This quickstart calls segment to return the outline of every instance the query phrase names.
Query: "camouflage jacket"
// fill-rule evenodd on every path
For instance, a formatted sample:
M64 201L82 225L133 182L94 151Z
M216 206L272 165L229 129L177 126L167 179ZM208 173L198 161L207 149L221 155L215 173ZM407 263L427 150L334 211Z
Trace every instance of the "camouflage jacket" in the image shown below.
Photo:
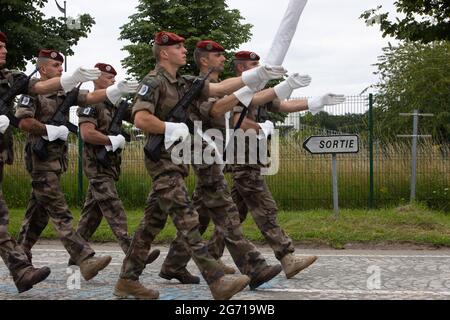
M41 136L28 134L25 149L25 161L27 169L30 173L37 171L48 171L60 173L66 171L68 164L68 158L67 154L68 146L67 142L63 143L55 142L49 142L47 146L47 151L49 156L46 161L42 161L36 156L32 150L32 146L40 140ZM66 96L63 90L52 93L34 97L23 95L17 106L16 113L16 117L20 119L27 118L34 118L45 124L49 121L59 106L64 100ZM78 98L77 105L82 106L86 106L87 91L80 91ZM66 119L69 120L69 113L66 113Z
M95 145L85 142L83 150L83 169L86 176L90 179L103 175L111 176L117 181L120 175L121 155L118 151L108 156L111 161L111 167L106 168L98 162L96 157L98 150L106 146L100 145ZM95 129L108 136L108 131L117 109L118 108L109 101L106 101L101 103L78 108L77 113L79 120L79 127L83 123L90 123L95 124ZM131 116L131 106L129 112L125 120L130 122Z
M196 77L188 76L183 76L177 75L174 79L162 66L157 65L156 69L150 72L143 80L139 88L133 103L132 115L133 119L136 113L144 110L148 111L163 121L167 121L167 116L170 111L184 95L189 89ZM150 175L153 179L161 174L174 171L179 172L184 176L188 175L189 166L183 165L179 165L172 163L170 153L172 149L166 150L162 146L161 154L161 158L158 162L154 162L146 157L145 159L146 167ZM194 101L193 104L208 100L209 94L209 81L206 81L199 101Z

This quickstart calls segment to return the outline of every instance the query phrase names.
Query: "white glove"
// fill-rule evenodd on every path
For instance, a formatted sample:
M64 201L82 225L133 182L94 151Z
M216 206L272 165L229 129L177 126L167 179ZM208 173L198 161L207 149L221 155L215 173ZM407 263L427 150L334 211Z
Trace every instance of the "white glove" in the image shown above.
M259 139L266 138L266 139L271 135L273 134L274 130L274 124L269 120L267 120L263 123L258 123L258 124L260 127L263 134L259 134L258 137Z
M105 145L106 150L109 151L115 152L118 149L123 149L125 145L125 138L123 135L119 134L120 135L112 135L108 136L109 140L111 141L111 145Z
M61 86L66 93L70 91L81 82L85 82L94 80L98 79L102 72L97 68L90 69L81 67L79 67L71 74L63 74L60 78L60 82Z
M311 112L314 115L319 112L324 110L324 106L327 105L334 105L342 103L346 100L344 95L341 95L329 93L327 94L326 94L316 98L312 98L308 99L308 108Z
M267 65L263 66L259 66L255 68L242 72L242 80L244 84L254 91L258 91L262 89L269 80L282 78L287 71L281 66L270 66Z
M168 149L177 141L181 140L182 143L189 135L189 130L186 124L185 123L181 123L165 122L165 148Z
M116 104L122 96L130 93L134 93L138 90L139 83L135 81L130 81L122 80L111 86L106 89L106 94L109 100L114 104Z
M285 80L274 87L275 92L277 96L280 100L284 100L290 97L290 96L295 89L308 86L309 85L311 81L311 77L308 75L300 75L297 73L295 73L291 75Z
M67 136L68 138L69 131L67 127L63 125L59 126L49 125L45 125L47 131L47 135L42 137L45 139L49 141L54 141L58 139L65 141L67 141Z
M1 115L0 118L0 133L3 134L4 134L8 127L10 123L10 122L9 118L5 115Z
M253 90L252 90L247 86L245 86L238 90L233 93L240 102L247 107L249 106L252 100L255 93Z

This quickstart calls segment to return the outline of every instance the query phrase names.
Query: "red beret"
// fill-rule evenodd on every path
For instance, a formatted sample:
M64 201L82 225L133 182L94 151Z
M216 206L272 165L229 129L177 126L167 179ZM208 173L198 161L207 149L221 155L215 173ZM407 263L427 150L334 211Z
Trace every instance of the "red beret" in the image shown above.
M40 51L38 57L41 58L45 58L52 59L58 61L60 61L62 64L64 61L64 57L59 52L54 50L43 49L41 50Z
M256 53L249 51L240 51L235 53L235 60L250 60L259 61L260 59L259 55L256 54Z
M161 46L165 46L174 45L185 41L186 40L182 37L174 33L162 31L157 33L156 32L155 39L154 39L156 44Z
M100 71L113 74L113 75L117 75L117 73L116 71L111 65L103 63L97 63L95 66L96 69L97 67Z
M211 40L205 40L197 42L196 47L196 48L211 52L222 52L226 50L219 44L218 43Z
M4 42L5 43L7 42L7 38L6 34L0 31L0 42Z

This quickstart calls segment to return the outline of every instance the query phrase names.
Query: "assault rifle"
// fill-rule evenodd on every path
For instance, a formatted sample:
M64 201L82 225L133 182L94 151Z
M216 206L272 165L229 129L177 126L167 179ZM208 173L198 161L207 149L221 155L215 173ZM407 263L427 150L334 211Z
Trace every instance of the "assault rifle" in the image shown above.
M122 129L122 122L126 116L129 106L128 102L126 100L122 100L118 107L108 130L108 135L116 135L120 134L124 136L126 141L129 142L131 136ZM105 167L110 167L111 161L109 155L114 153L111 151L107 151L105 146L100 146L100 149L96 152L96 157L99 163ZM120 150L119 148L116 152Z
M71 133L78 134L78 127L66 120L66 114L70 111L70 107L77 104L78 97L81 84L71 90L52 116L50 120L47 124L58 126L65 125ZM63 144L66 142L59 139L55 141L50 142L42 137L41 137L36 144L33 145L32 150L38 157L42 161L46 161L48 158L47 145L50 143L56 143Z
M193 132L193 126L192 122L188 120L187 110L192 102L197 99L201 92L204 86L205 82L208 78L211 73L214 69L212 68L203 78L197 77L194 81L191 87L186 93L177 103L170 111L167 117L167 121L172 122L178 122L176 123L185 122L188 126L190 131ZM145 155L150 159L155 162L159 161L160 157L161 149L164 144L164 134L159 134L155 135L150 135L150 136L144 148Z
M19 121L15 116L10 113L10 107L11 103L15 97L19 94L26 92L31 77L39 70L35 69L31 75L27 76L22 74L15 80L13 84L7 92L0 97L0 115L6 115L9 119L12 126L18 127ZM0 133L0 152L5 149L3 135L4 134Z

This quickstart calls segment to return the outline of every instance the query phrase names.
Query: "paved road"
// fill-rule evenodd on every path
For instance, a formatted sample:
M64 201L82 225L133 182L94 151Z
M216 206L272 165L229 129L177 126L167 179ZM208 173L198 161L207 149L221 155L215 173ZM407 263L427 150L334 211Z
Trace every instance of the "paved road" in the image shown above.
M428 250L348 250L302 249L298 248L297 254L302 255L314 254L319 257L315 264L292 279L288 280L281 274L255 291L245 290L232 299L239 300L256 299L260 300L273 299L279 300L314 299L437 299L450 300L450 249ZM50 265L52 272L48 279L31 290L19 295L5 266L0 261L0 300L19 299L99 299L103 300L116 299L111 293L118 276L122 260L124 255L115 244L94 245L97 254L110 254L113 258L111 264L95 278L88 282L83 280L77 281L79 273L77 267L67 268L68 255L62 246L56 242L37 244L33 252L33 258L36 266ZM146 268L141 279L146 284L160 290L160 300L183 299L190 300L205 299L212 299L206 284L202 279L200 285L180 285L174 280L168 281L158 277L160 267L168 248L164 246L157 246L162 252L162 257ZM277 263L269 247L259 247L270 263ZM188 267L193 274L199 274L198 269L191 261ZM224 259L225 263L232 263L231 257L227 254Z

